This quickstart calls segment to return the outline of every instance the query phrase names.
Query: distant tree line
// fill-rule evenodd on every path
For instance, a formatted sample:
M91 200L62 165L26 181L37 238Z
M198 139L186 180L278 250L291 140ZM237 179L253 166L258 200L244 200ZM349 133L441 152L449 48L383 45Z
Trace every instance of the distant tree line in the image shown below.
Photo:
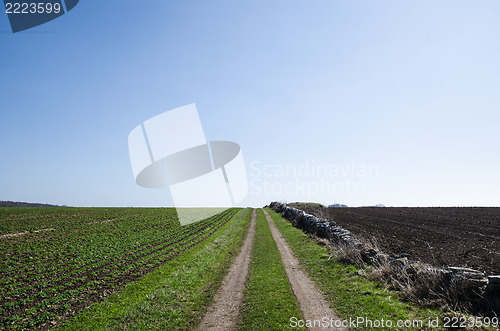
M20 202L10 201L0 201L0 207L61 207L61 206L49 204L37 203Z

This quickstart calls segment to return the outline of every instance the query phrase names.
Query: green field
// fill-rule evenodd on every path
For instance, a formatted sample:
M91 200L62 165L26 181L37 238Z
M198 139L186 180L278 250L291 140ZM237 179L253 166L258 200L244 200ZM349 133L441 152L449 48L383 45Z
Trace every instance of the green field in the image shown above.
M191 330L198 323L219 287L223 278L231 263L233 258L238 252L250 223L251 209L245 209L240 212L205 241L176 257L145 276L128 284L122 289L109 297L105 301L97 303L72 318L66 320L62 326L63 330L123 330L150 329L173 330Z
M231 209L202 221L180 227L174 209L164 208L0 208L0 296L0 328L17 329L38 327L75 313L97 301L101 301L112 292L126 284L139 278L206 240L237 213L240 209Z

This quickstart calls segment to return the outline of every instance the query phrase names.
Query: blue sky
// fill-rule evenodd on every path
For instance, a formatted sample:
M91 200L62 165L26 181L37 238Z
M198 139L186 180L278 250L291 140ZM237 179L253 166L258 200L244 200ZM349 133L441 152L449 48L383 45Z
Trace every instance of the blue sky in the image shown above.
M135 185L128 154L127 135L139 123L165 111L194 102L197 106L207 139L237 141L241 146L248 171L250 191L243 205L261 206L273 200L308 200L357 206L381 203L390 206L500 206L500 155L498 151L500 112L500 40L499 1L185 1L81 1L73 10L52 22L13 35L6 14L0 15L1 122L0 199L84 206L164 206L172 204L168 190L146 189ZM327 176L316 176L317 169L328 169Z

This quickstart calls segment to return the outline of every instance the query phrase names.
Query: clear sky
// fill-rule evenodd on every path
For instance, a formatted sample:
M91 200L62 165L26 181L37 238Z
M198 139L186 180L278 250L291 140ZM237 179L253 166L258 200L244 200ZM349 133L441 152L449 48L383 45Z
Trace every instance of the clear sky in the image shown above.
M5 13L0 13L0 142L0 199L84 206L166 206L172 203L168 190L142 188L135 184L128 154L127 135L139 123L165 111L196 102L207 139L239 142L247 166L249 193L243 205L262 206L273 200L335 202L356 206L381 203L390 206L500 206L500 60L500 1L386 1L233 1L152 0L143 2L123 0L94 1L82 0L73 10L52 22L13 35Z

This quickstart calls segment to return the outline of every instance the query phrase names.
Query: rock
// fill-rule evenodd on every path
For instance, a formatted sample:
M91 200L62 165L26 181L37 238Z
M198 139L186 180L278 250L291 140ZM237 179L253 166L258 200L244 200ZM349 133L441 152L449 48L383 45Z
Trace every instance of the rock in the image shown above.
M493 276L488 276L488 280L490 284L500 284L500 275L497 275Z
M401 253L403 254L395 255L390 255L390 257L394 259L405 258L409 258L410 256L410 255L406 253Z
M468 268L456 267L448 267L449 270L457 274L459 274L467 278L478 279L482 279L486 278L485 274L479 271L472 269Z
M408 263L408 259L406 258L397 258L399 259L394 259L390 261L390 264L395 266L399 268L400 269L405 269Z
M459 273L466 273L464 272L471 273L481 273L480 271L469 268L463 267L448 267L448 269L454 272Z
M429 273L432 274L431 267L430 265L420 262L413 262L408 265L408 271L414 274L425 274Z

